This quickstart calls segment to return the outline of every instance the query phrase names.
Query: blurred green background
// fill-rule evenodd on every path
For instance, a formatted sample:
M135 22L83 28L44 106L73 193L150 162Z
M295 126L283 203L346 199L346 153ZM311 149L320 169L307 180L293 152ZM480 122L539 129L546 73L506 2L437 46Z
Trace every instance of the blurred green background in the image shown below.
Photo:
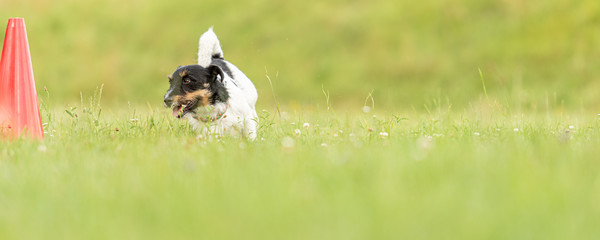
M226 58L238 66L253 80L259 91L259 107L273 107L272 91L265 75L268 71L280 104L291 106L313 106L326 103L323 90L328 91L334 108L360 108L372 90L376 108L394 110L411 108L424 109L425 105L450 103L456 110L479 104L485 99L478 68L483 72L488 97L514 110L538 111L547 109L598 111L600 100L596 94L600 86L600 0L491 0L471 0L413 1L409 0L331 1L285 1L263 0L244 1L118 0L0 0L0 18L2 22L2 39L8 17L23 17L26 21L38 92L45 86L50 92L50 100L59 106L80 100L80 94L89 95L100 85L104 83L103 104L126 103L160 106L167 83L166 76L179 65L195 64L198 36L213 25L220 39Z

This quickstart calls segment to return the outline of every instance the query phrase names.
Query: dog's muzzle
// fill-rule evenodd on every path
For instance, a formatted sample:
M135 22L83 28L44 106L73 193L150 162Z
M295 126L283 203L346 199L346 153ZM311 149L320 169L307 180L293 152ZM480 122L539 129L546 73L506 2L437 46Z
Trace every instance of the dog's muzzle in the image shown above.
M165 96L164 101L164 106L168 108L172 106L173 102L173 98L169 96Z

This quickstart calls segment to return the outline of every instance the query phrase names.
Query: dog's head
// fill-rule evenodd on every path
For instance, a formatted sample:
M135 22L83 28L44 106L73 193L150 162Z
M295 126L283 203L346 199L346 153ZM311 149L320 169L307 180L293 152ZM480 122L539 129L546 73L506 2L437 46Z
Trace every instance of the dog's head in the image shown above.
M164 101L165 107L173 108L173 115L179 118L183 116L187 113L194 113L196 108L214 104L217 102L226 102L229 97L223 83L225 75L220 67L215 65L211 65L205 68L199 65L179 66L169 77L170 86L164 97Z

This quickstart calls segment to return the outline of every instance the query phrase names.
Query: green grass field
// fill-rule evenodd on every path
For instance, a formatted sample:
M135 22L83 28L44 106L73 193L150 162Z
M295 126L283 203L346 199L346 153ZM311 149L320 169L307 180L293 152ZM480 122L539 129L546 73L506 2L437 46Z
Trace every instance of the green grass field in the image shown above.
M600 239L600 231L600 84L600 0L489 0L410 1L406 0L340 1L310 1L86 0L0 0L0 28L7 17L25 17L46 139L41 141L0 139L0 239ZM260 128L256 142L232 138L199 139L186 123L173 118L169 110L162 108L162 97L168 86L166 77L179 65L194 64L199 34L214 25L227 59L241 68L255 82L259 95Z
M254 142L226 137L212 140L198 139L184 122L173 119L166 109L133 109L111 112L92 103L69 108L64 111L42 111L48 132L44 141L20 140L0 143L0 239L594 239L600 236L600 162L600 116L580 114L562 115L505 115L499 106L459 113L440 108L428 114L410 113L340 113L332 111L284 113L281 118L273 111L261 111L261 125L258 140Z

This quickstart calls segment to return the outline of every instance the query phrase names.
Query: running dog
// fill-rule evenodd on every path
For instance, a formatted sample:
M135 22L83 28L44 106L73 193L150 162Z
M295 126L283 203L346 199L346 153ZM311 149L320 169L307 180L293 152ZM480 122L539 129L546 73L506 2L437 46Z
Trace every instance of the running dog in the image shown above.
M258 97L256 88L248 77L233 64L225 60L219 41L212 27L199 38L198 65L179 66L168 78L170 86L163 98L165 107L172 108L174 117L188 120L191 125L204 137L228 135L242 136L252 140L256 139L258 120L255 105Z

